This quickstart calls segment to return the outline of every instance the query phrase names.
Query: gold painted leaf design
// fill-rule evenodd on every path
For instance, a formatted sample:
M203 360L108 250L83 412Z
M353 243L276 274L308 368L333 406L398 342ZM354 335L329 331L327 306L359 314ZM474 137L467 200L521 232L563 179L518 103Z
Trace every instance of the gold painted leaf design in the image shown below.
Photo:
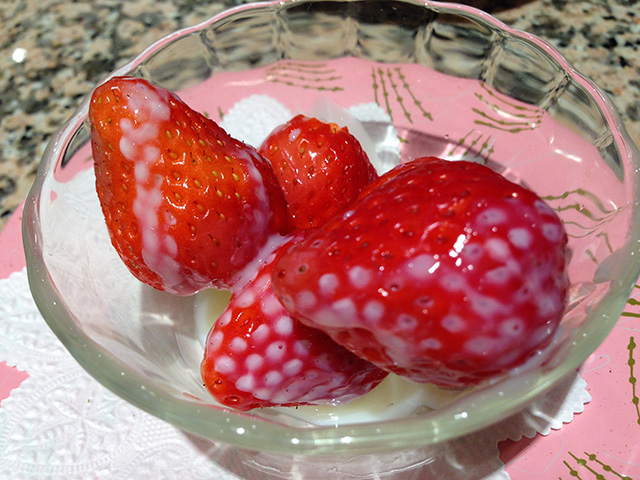
M414 116L425 118L429 120L433 120L432 115L424 108L421 100L416 96L401 67L385 67L379 66L371 69L371 75L374 98L374 102L383 108L392 119L399 113L410 123L414 124ZM398 108L401 112L397 112Z
M540 124L544 115L545 110L539 107L512 102L508 100L491 89L484 83L480 83L484 92L474 94L479 103L478 106L472 107L472 111L477 118L473 122L480 126L497 130L509 133L519 133L523 131L528 131L535 130Z
M578 480L583 480L587 478L599 480L633 480L632 478L618 472L612 467L599 459L596 454L583 452L584 457L575 454L569 451L571 459L562 461L568 470L571 477ZM585 474L584 478L581 474Z
M303 89L333 92L345 90L339 83L343 78L343 76L323 62L284 61L276 64L267 70L267 79L269 82L282 84Z

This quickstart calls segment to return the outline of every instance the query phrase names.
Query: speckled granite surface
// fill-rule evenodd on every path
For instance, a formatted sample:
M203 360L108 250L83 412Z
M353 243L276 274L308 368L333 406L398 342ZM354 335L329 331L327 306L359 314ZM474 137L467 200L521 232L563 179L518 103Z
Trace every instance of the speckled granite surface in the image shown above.
M65 1L15 0L0 3L0 157L0 230L28 192L48 139L71 114L82 98L105 74L125 63L154 41L178 28L193 25L241 1L172 0L136 1L95 0L80 2ZM636 144L640 144L640 0L593 0L573 2L566 0L470 0L465 2L488 11L512 26L536 34L560 49L579 71L590 77L610 94Z

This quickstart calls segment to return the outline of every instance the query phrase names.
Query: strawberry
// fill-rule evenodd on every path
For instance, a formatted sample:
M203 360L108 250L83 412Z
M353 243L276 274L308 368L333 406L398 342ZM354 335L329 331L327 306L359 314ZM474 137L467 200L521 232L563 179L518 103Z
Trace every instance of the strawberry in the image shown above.
M331 217L342 212L356 199L362 188L376 178L377 174L357 139L345 128L339 128L336 124L323 122L315 118L298 115L288 122L275 129L260 146L259 152L271 162L285 197L290 224L295 227L304 229L322 225Z
M272 288L289 311L307 325L323 330L338 343L384 369L407 377L414 381L453 387L475 384L491 376L501 374L522 363L551 340L563 313L568 283L566 271L567 238L558 216L536 194L505 179L485 166L467 162L449 162L435 158L421 158L395 168L371 184L345 214L334 218L292 247L275 263Z
M97 191L113 245L132 273L141 281L158 289L186 296L208 286L225 288L231 285L239 271L254 258L269 236L281 231L285 223L285 204L271 167L254 149L230 137L214 122L188 107L176 96L139 78L115 77L97 88L92 96L89 110L92 149L95 166Z
M367 392L385 377L386 373L338 345L321 331L305 326L289 314L275 295L271 287L271 277L275 261L288 243L278 249L259 266L254 278L235 290L227 307L209 333L200 372L206 387L221 404L241 410L278 405L294 406L314 403L343 402Z

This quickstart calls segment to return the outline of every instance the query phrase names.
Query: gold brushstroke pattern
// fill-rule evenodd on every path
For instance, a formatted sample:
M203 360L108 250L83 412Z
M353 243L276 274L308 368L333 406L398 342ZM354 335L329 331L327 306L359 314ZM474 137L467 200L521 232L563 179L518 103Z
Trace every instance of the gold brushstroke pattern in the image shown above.
M475 93L474 95L480 103L480 107L473 107L472 111L479 118L474 121L475 124L509 133L519 133L523 131L533 130L537 128L540 124L544 115L545 110L537 106L521 105L511 102L499 96L485 84L481 83L484 93Z
M581 480L584 478L580 476L581 471L588 473L588 478L598 480L611 480L615 479L626 480L633 480L632 478L617 472L614 468L600 460L595 453L582 452L586 457L580 457L569 451L568 453L575 466L571 465L568 460L563 460L563 464L568 468L570 477L576 479Z
M372 85L374 96L374 102L386 111L390 118L394 119L394 110L393 105L398 105L400 113L409 123L414 124L415 116L426 118L433 121L432 115L423 107L423 103L414 93L401 67L386 68L380 67L371 69Z
M335 69L328 68L325 62L303 62L285 61L277 64L267 70L267 81L274 83L278 83L293 87L309 90L313 90L334 92L344 90L344 88L337 83L343 79L342 75L338 75Z

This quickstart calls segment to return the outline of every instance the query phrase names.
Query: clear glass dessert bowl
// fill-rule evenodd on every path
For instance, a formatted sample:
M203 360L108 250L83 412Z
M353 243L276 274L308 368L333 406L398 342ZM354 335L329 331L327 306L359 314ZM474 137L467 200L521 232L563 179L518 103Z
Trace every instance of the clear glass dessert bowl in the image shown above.
M385 405L360 418L325 412L335 422L317 421L295 409L269 408L243 413L218 405L203 387L199 371L206 327L196 320L203 297L175 297L141 285L126 269L111 246L94 191L87 98L50 143L25 206L23 229L29 280L35 301L49 325L75 358L97 380L129 402L193 434L229 445L278 455L351 456L426 448L476 431L509 416L544 393L580 366L607 336L620 314L639 273L638 150L631 142L614 107L600 89L573 69L561 55L537 37L511 29L482 11L456 4L412 1L293 1L244 5L218 15L200 25L177 32L156 43L113 75L137 75L178 93L185 102L210 116L250 143L258 141L270 124L295 113L341 108L359 120L353 127L381 169L423 155L479 161L536 191L561 216L569 236L571 289L568 307L553 343L516 371L459 394L436 408L418 403L387 415Z

